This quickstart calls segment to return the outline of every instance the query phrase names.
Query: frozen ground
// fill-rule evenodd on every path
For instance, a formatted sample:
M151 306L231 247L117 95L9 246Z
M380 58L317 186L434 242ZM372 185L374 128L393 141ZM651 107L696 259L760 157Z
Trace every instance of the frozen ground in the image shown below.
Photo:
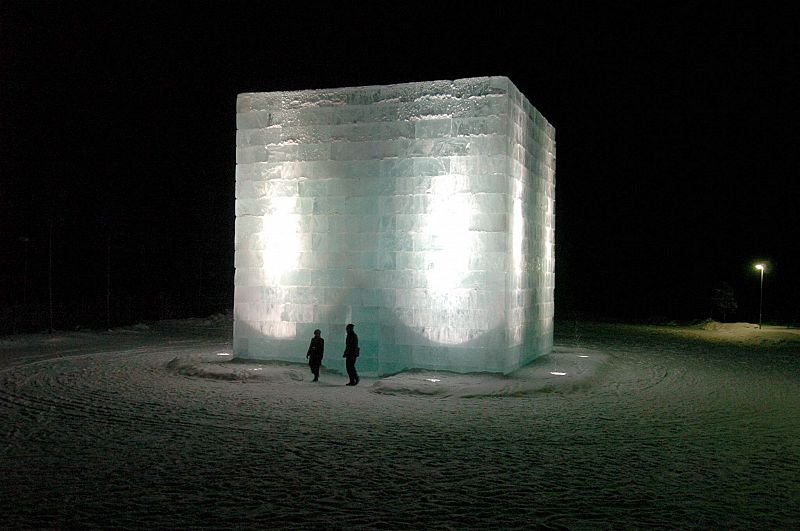
M800 525L800 331L713 323L692 328L560 323L554 353L509 376L410 372L345 387L345 376L323 371L320 383L311 383L307 367L282 363L241 363L230 360L230 325L225 319L166 322L110 332L0 337L0 527L7 528L353 528L746 528L797 529Z

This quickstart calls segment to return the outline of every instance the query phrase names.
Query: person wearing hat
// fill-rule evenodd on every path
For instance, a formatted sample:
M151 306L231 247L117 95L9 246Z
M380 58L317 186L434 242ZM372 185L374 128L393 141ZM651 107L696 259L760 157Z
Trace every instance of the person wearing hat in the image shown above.
M316 329L312 338L310 344L307 354L311 371L314 376L313 382L317 382L319 378L319 372L324 353L324 340L321 336L321 330Z

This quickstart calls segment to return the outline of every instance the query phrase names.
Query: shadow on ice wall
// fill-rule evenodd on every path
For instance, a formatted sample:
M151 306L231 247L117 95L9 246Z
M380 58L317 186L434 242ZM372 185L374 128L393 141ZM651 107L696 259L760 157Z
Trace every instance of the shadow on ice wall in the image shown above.
M485 372L508 373L527 364L552 350L552 319L543 323L537 334L525 334L527 341L501 351L496 347L508 334L504 325L493 328L456 345L439 343L420 333L418 328L407 326L395 320L392 324L354 322L361 352L357 365L359 372L368 376L384 376L410 369L425 369L458 372ZM346 323L297 324L295 336L283 338L268 337L244 321L234 321L234 354L237 359L281 361L304 364L308 361L305 357L314 329L319 328L325 341L325 355L322 367L345 374L344 352Z

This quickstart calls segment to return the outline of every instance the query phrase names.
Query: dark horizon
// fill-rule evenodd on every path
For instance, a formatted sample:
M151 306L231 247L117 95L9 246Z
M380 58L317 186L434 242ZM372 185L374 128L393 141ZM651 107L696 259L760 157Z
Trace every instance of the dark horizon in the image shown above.
M535 7L533 17L471 12L456 16L442 7L426 7L424 21L410 5L368 15L356 6L312 14L284 7L268 9L244 2L204 7L150 2L108 6L37 2L3 2L0 19L0 176L0 334L21 330L19 307L47 306L50 233L52 224L53 296L61 317L56 328L105 326L109 270L114 325L159 318L200 316L232 308L235 141L235 100L238 93L388 84L492 75L506 75L556 128L556 319L686 320L713 317L711 295L722 281L731 284L739 310L727 320L757 321L760 274L753 267L757 259L769 261L764 281L764 322L800 323L800 229L797 140L796 64L800 51L791 13L769 12L755 6L729 7Z

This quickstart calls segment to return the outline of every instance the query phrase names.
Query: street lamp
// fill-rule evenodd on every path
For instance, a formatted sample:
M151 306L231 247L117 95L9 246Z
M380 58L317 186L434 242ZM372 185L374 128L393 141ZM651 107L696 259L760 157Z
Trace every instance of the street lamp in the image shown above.
M755 265L755 268L760 271L760 292L759 315L759 329L763 328L762 327L762 318L763 296L763 284L764 272L766 268L765 264L760 263Z

